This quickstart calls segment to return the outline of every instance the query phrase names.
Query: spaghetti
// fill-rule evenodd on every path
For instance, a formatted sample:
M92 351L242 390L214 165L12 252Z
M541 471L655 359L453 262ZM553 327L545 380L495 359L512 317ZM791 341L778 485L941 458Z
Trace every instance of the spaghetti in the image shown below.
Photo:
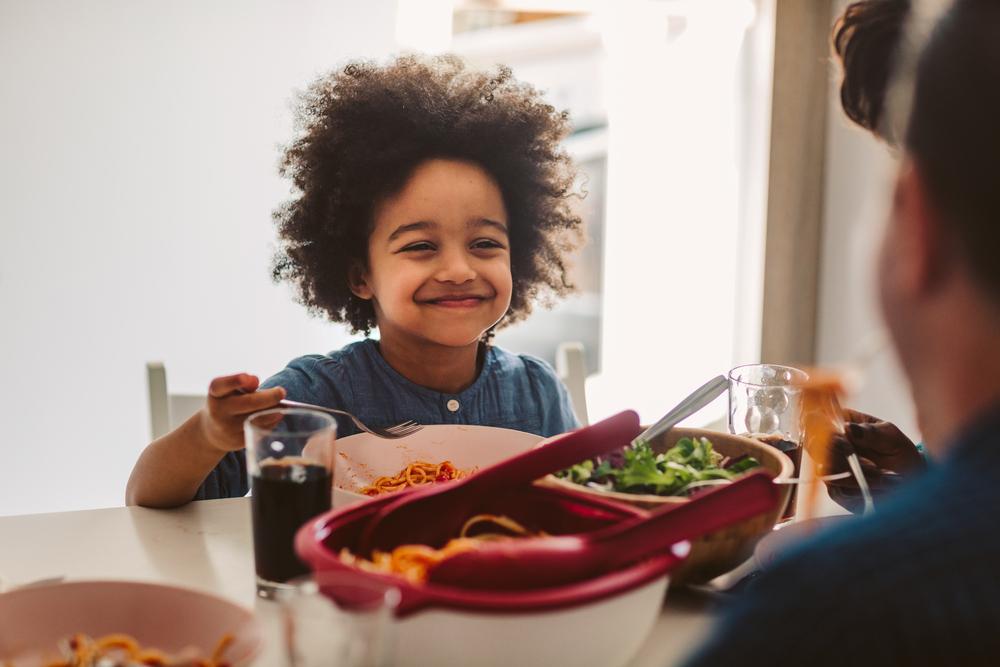
M444 461L440 463L432 463L418 460L410 463L395 476L385 476L377 478L369 485L361 489L361 493L368 496L377 496L382 494L395 492L406 488L439 482L454 480L464 477L467 473L458 469L451 461Z
M844 393L844 387L839 377L833 374L813 371L808 380L798 384L801 390L801 427L804 448L809 455L814 476L821 477L829 472L833 434L843 430L843 417L839 399ZM814 516L819 500L819 484L813 483L808 486L801 519L809 519Z
M441 550L424 545L404 545L397 547L390 552L374 551L370 560L356 556L346 549L341 549L340 558L342 562L369 572L400 576L414 583L422 583L426 581L428 571L442 561L456 554L476 549L482 541L542 535L543 533L532 532L516 521L508 517L489 514L480 514L472 517L465 522L457 538L450 540ZM485 524L491 525L495 528L490 531L474 530Z
M162 667L227 667L230 663L222 658L224 653L234 640L234 636L227 633L221 638L208 658L178 656L174 657L156 649L142 647L138 641L129 635L123 634L112 634L94 639L82 633L77 633L62 643L63 659L46 663L46 667L96 667L100 665L144 665Z

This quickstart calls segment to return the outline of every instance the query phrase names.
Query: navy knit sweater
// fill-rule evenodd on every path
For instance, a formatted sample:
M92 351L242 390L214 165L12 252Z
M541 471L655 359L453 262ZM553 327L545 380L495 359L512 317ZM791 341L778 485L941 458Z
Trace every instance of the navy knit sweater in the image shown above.
M822 534L787 555L764 574L727 610L711 639L688 663L689 667L709 665L803 665L807 667L875 665L1000 665L1000 409L999 405L963 431L941 463L882 502L873 516L848 522Z

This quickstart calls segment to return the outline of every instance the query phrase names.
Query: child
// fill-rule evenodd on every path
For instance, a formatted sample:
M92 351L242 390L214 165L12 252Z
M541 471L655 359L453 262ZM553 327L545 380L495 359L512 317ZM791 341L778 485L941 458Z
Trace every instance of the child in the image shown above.
M299 100L301 135L285 152L281 173L293 181L298 194L275 213L282 245L273 266L274 279L291 281L308 309L366 334L377 326L380 340L366 339L329 354L302 356L262 384L253 375L239 374L213 379L205 408L174 431L149 445L136 463L126 489L127 503L163 507L198 499L241 496L248 492L242 424L247 414L273 407L284 398L348 410L366 424L384 426L411 419L423 424L476 424L503 427L550 436L578 426L566 391L546 362L489 345L494 328L524 319L538 299L568 292L567 257L579 238L581 223L566 202L575 176L569 158L558 145L568 130L568 117L544 102L534 88L515 81L506 67L492 74L468 71L457 58L402 57L384 67L358 62L317 81ZM348 420L338 420L339 437L357 432Z

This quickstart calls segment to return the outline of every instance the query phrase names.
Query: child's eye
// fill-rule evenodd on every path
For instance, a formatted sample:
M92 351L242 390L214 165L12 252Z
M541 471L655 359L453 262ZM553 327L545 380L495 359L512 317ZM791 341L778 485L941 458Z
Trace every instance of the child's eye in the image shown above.
M434 246L428 242L422 241L420 242L415 242L407 245L400 249L399 252L416 252L433 250Z
M499 248L501 249L505 248L504 244L492 239L485 238L477 240L472 244L472 248L477 249L495 249Z

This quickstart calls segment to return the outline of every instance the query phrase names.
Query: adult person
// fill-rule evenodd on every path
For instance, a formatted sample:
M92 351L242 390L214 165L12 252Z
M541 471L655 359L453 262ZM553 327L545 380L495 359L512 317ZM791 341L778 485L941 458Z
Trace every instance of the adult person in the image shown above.
M936 465L886 499L877 513L824 533L785 556L727 611L709 642L687 663L691 666L744 664L793 665L989 665L1000 660L1000 580L995 571L1000 555L1000 379L1000 189L992 167L1000 149L1000 6L996 0L955 0L939 17L915 63L912 108L899 142L902 153L890 216L878 260L881 308L898 355L910 383L920 427ZM882 17L900 4L894 0L868 1L863 6Z

